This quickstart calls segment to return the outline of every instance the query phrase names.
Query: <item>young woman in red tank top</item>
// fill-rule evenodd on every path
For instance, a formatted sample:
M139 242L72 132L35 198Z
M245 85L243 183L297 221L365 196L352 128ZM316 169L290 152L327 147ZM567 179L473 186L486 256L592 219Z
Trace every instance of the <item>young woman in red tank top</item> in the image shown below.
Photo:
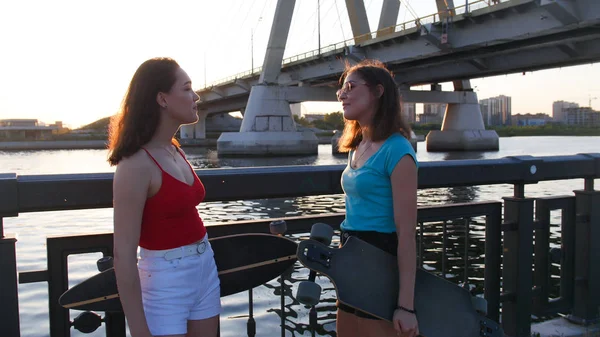
M190 79L174 60L167 58L155 58L142 63L133 76L119 113L111 119L109 133L109 164L117 166L113 182L114 214L114 262L120 298L132 337L169 336L216 337L220 312L220 286L212 250L206 234L206 230L196 208L205 196L204 186L194 172L174 136L181 125L198 122L196 102L199 98L192 88Z

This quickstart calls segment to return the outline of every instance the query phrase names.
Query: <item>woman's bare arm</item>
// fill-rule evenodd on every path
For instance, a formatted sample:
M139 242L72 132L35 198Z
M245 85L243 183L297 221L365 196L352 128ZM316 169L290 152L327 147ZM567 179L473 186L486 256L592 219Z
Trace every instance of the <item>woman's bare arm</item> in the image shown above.
M114 265L117 278L117 284L122 305L132 337L151 337L147 324L142 304L140 281L137 269L137 249L139 241L143 210L148 194L150 182L150 172L139 154L120 161L114 176L113 187L114 229Z
M398 300L398 305L409 309L413 309L414 303L414 289L416 270L416 241L415 237L417 214L417 170L416 165L411 156L405 155L398 163L394 169L391 176L392 190L394 210L394 219L397 231L398 241L398 247L397 251L398 255L399 279L400 286Z

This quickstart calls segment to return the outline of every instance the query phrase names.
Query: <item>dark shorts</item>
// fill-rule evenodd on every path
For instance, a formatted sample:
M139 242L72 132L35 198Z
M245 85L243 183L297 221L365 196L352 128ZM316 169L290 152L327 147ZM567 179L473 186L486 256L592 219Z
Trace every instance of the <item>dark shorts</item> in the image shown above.
M397 248L398 242L396 233L383 233L372 231L341 231L341 241L340 248L350 236L354 236L383 250L397 257ZM377 320L380 319L366 313L343 304L338 301L336 304L339 309L355 315L359 317Z

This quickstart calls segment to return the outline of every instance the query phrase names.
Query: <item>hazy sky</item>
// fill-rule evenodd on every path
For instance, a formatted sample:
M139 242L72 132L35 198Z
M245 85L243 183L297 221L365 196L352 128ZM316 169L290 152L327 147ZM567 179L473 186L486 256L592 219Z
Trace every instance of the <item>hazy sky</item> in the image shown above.
M175 0L167 1L109 0L98 2L75 0L33 0L29 1L3 1L0 5L0 118L36 118L47 124L59 120L72 127L77 127L111 115L117 111L125 90L136 68L146 59L158 56L174 57L192 78L194 88L251 69L251 36L253 31L254 67L262 65L277 0ZM480 99L502 94L512 96L512 113L551 113L552 101L562 99L587 105L589 96L600 96L600 66L595 64L560 69L486 78L471 81ZM317 26L317 0L297 0L287 45L285 57L317 49L319 36ZM351 32L344 0L319 0L321 17L320 41L323 46L349 39ZM402 1L398 23L415 20L405 3L409 4L417 15L422 17L436 12L434 0ZM372 32L376 29L383 0L365 0ZM340 110L338 103L324 105L307 103L305 107L316 112L326 109ZM600 108L600 101L592 99L592 108ZM451 86L444 83L443 90L451 90Z

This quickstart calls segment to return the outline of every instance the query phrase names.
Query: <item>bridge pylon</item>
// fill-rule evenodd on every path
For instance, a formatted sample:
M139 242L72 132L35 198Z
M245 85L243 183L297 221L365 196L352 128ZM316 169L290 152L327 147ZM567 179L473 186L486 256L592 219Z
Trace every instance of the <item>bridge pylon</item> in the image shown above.
M455 92L468 92L475 95L475 103L471 102L467 103L448 103L442 124L441 130L430 131L426 137L426 145L427 151L435 152L438 151L474 151L499 150L499 137L494 130L485 130L482 114L476 96L471 87L469 80L458 80L453 82ZM441 20L446 20L447 24L455 14L453 0L436 0L437 9Z
M219 155L230 156L256 156L318 154L318 139L313 132L299 132L293 119L289 103L295 103L293 97L308 93L312 88L279 86L278 80L295 4L295 0L278 0L261 75L258 83L251 88L241 127L239 132L223 132L217 141L217 151Z

